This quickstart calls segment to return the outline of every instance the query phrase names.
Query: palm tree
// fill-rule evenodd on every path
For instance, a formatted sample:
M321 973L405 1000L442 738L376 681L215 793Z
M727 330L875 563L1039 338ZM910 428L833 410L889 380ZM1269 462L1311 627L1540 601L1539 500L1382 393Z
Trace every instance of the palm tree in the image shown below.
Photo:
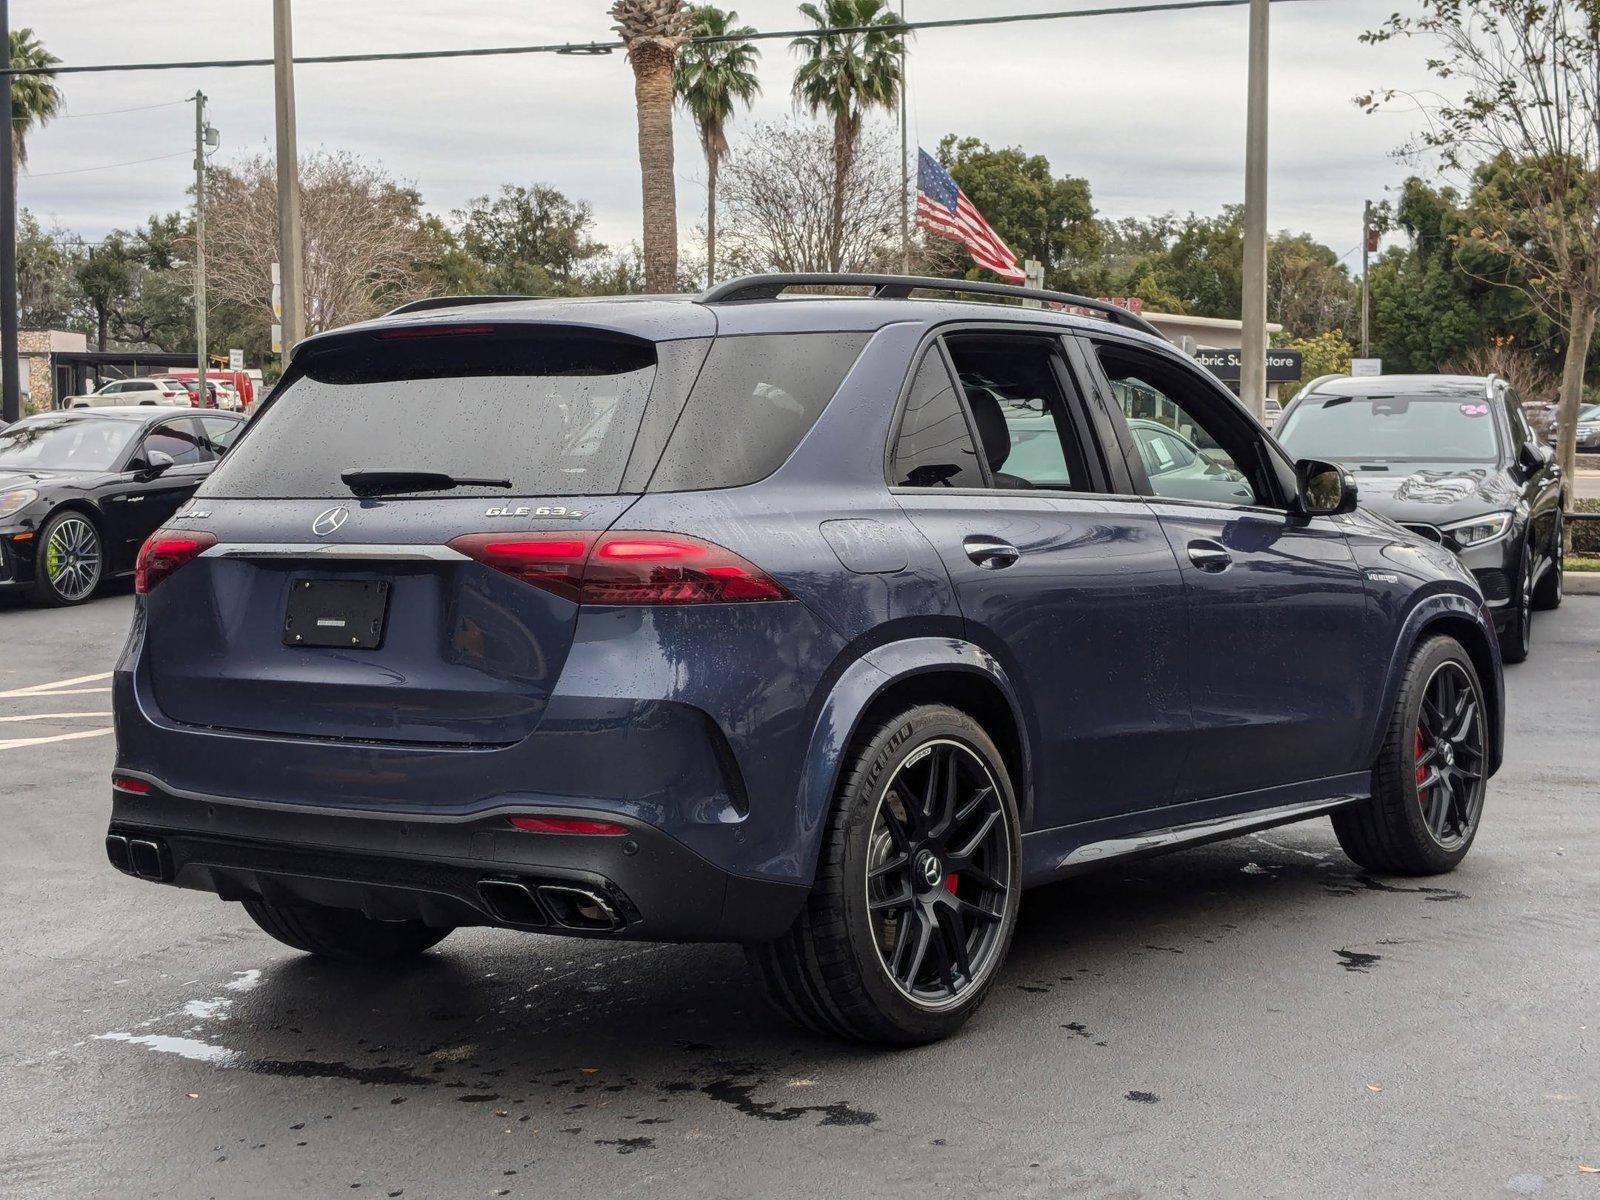
M677 96L696 123L707 165L707 286L716 282L716 193L719 164L729 151L724 129L737 101L748 108L761 88L754 69L759 52L750 40L736 40L688 45L678 57L675 82ZM748 26L734 27L739 14L709 5L691 6L692 37L747 38L757 31Z
M901 77L902 38L893 31L901 22L885 0L822 0L821 4L801 3L799 12L818 27L820 32L793 40L791 47L806 57L795 74L793 93L796 103L814 114L832 116L834 123L834 175L830 227L830 259L833 271L839 270L842 241L844 197L864 113L872 108L893 109L898 99ZM863 29L859 32L835 33L829 29Z
M19 169L27 162L25 135L36 125L42 126L60 113L63 97L52 76L41 74L25 74L12 77L13 158L15 167ZM30 28L21 28L10 32L10 63L13 68L42 68L57 64L60 60L43 48Z
M646 290L658 294L677 290L677 240L672 115L675 57L688 36L690 16L683 0L615 0L609 11L625 45L634 76L643 208L643 252Z

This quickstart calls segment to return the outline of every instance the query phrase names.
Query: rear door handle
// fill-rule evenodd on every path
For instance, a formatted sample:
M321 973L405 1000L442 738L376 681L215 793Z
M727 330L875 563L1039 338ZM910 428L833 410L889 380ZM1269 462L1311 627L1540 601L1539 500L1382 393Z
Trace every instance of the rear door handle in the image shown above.
M983 569L992 570L1004 568L1013 564L1020 558L1021 552L1013 545L996 537L980 535L973 535L965 538L963 544L966 555L976 565Z
M1200 570L1217 573L1227 570L1233 563L1231 555L1221 544L1210 540L1202 539L1188 542L1187 551L1191 562Z

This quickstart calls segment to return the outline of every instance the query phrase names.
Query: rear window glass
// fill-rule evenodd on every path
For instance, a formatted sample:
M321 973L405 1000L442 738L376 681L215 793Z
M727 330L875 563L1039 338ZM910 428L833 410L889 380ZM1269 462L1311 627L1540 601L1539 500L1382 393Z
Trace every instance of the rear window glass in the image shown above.
M510 488L478 486L404 494L428 496L540 496L616 493L635 439L656 368L655 347L649 343L547 329L525 334L467 333L312 353L300 366L303 372L284 387L205 485L204 494L261 498L330 497L350 494L339 475L351 469L399 469L440 473L460 478L509 479Z
M650 491L682 491L740 486L763 479L782 465L809 431L860 354L869 336L863 333L812 333L723 337L715 340L649 485Z

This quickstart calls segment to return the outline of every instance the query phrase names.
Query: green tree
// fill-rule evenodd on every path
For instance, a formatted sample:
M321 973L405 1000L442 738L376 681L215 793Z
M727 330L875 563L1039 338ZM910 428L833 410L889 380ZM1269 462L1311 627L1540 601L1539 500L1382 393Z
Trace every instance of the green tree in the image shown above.
M609 9L626 49L635 79L635 96L642 189L643 247L647 285L651 292L667 293L675 289L678 257L672 116L675 59L688 34L690 19L683 0L616 0Z
M477 267L473 280L477 290L492 293L537 295L574 294L582 290L579 275L582 268L606 249L590 236L594 223L589 203L571 200L554 187L538 183L528 187L507 184L494 197L480 196L453 214L459 225L459 251ZM451 270L466 271L466 264L460 259L450 259Z
M80 291L92 314L97 348L103 351L107 349L111 325L133 296L138 268L136 257L130 250L125 233L118 231L109 235L97 245L90 247L77 266L76 277Z
M706 269L708 286L716 281L717 185L719 166L729 151L725 128L738 103L750 107L761 88L754 69L760 54L754 43L745 39L705 43L690 43L678 55L674 85L679 100L695 122L707 166ZM757 32L751 26L735 26L738 14L708 5L691 6L691 36L743 39Z
M1341 329L1329 329L1313 336L1287 339L1282 343L1285 348L1298 351L1303 355L1302 382L1308 382L1325 374L1349 374L1354 348Z
M936 157L1021 261L1031 257L1044 265L1046 286L1078 292L1097 287L1104 237L1100 223L1096 220L1088 181L1081 178L1054 175L1047 157L1027 154L1019 147L992 148L976 138L957 138L953 133L940 139Z
M864 31L847 33L820 32L795 39L790 46L804 57L792 83L795 102L811 113L833 120L833 182L830 215L830 270L838 271L842 259L845 198L864 114L874 108L892 110L900 96L902 39L894 30L901 24L886 0L823 0L799 5L800 14L821 30L851 28Z
M67 329L74 323L72 310L77 294L74 262L71 254L59 237L42 229L31 212L23 208L18 215L17 238L17 267L20 326L25 329Z
M1431 44L1426 66L1444 83L1413 153L1437 159L1449 171L1470 177L1477 216L1461 242L1501 260L1481 277L1512 289L1558 331L1564 344L1558 443L1561 464L1570 474L1575 463L1576 422L1600 309L1600 2L1553 3L1547 0L1422 0L1415 16L1395 14L1364 38L1372 43L1419 36ZM1396 93L1357 99L1368 111L1383 107Z
M26 137L36 126L41 127L59 114L64 99L52 75L32 73L12 77L13 158L15 167L25 166L27 160ZM10 31L10 60L12 67L44 68L57 64L60 60L43 48L29 27Z

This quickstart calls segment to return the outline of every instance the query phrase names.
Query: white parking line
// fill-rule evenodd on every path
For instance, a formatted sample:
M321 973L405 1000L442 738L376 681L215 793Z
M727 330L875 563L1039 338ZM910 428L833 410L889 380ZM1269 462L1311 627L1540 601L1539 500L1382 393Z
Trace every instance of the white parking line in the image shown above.
M16 749L37 745L103 736L114 732L111 727L106 728L49 736L0 740L0 751Z
M0 723L45 720L102 718L108 718L112 716L112 712L63 712L61 713L48 713L0 716Z
M111 671L46 683L31 685L0 692L0 699L38 696L83 694L108 691L110 688L94 688L66 690L80 684L96 683L111 678Z

